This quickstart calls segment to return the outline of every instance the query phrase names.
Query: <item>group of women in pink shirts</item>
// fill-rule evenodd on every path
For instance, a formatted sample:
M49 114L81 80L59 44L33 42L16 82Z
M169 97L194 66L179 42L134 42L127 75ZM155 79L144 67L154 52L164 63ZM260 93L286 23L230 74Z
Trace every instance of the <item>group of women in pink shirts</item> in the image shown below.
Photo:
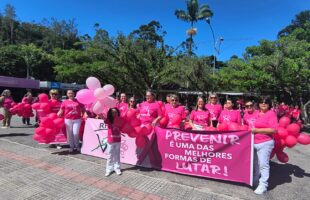
M223 108L218 102L217 96L214 94L210 95L209 99L209 103L206 104L204 98L198 97L195 108L189 114L184 107L179 103L179 99L177 95L169 95L166 99L167 103L163 106L155 100L155 94L149 91L146 94L146 100L140 104L136 108L134 98L130 98L129 105L126 101L126 94L122 93L121 96L121 101L117 106L124 116L128 109L133 109L137 109L140 119L143 123L148 123L154 126L165 116L168 118L168 123L167 127L180 128L182 123L183 122L188 121L192 130L205 130L206 127L211 126L215 127L222 123L236 123L240 124L243 123L248 125L254 137L255 162L254 185L257 186L254 192L257 194L262 194L267 191L270 167L269 162L270 155L274 146L273 134L275 134L278 126L278 122L276 114L271 108L271 102L269 98L260 98L258 101L258 109L254 110L254 102L250 101L246 102L243 118L241 116L240 110L233 109L233 104L232 100L226 100ZM176 115L179 120L176 127Z

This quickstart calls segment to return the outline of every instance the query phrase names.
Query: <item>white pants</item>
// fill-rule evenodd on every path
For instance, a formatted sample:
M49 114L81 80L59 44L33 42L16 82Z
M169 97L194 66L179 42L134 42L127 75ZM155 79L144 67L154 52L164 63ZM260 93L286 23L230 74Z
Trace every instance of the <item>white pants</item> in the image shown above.
M65 123L67 135L67 140L69 144L71 149L75 148L77 149L81 148L79 146L79 134L81 122L81 119L72 120L68 119L65 119Z
M106 172L109 173L113 171L114 170L120 170L120 147L121 143L119 142L115 142L117 143L108 143L107 146L107 152L108 154L106 168Z
M259 184L265 186L267 189L268 185L268 181L270 172L270 164L269 166L270 156L272 151L274 147L274 140L270 140L272 141L267 141L262 143L256 144L254 144L254 151L255 149L254 158L254 182L255 184L258 180L259 178Z

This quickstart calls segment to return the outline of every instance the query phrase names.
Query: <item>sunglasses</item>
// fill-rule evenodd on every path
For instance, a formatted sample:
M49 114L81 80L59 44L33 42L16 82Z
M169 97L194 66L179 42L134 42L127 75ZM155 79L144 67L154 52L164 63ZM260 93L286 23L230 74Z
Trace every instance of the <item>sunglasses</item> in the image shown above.
M56 93L51 93L52 97L53 96L59 95Z
M249 105L245 105L246 109L247 108L253 107L253 104Z
M218 99L215 97L210 97L210 99Z
M136 101L131 100L130 102L132 103Z
M258 103L260 104L269 104L269 103L265 101L261 101L261 102Z
M175 102L179 101L176 99L171 99L171 101Z

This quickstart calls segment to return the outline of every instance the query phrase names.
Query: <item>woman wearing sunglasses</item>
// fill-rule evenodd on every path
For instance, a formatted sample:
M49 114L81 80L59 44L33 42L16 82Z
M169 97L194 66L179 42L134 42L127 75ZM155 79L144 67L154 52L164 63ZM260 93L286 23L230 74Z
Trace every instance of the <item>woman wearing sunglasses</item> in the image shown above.
M210 125L214 127L217 127L218 120L218 116L219 117L222 110L222 105L217 103L218 98L217 100L217 95L215 94L211 94L209 98L209 102L210 103L206 104L205 108L210 112L211 123Z
M269 98L261 97L258 102L259 106L258 114L255 121L254 126L251 130L254 135L254 147L255 151L254 158L254 183L255 185L259 177L259 182L258 186L253 193L259 194L263 194L267 191L269 175L270 171L270 164L269 166L270 155L274 146L273 134L275 134L277 130L278 124L277 117L275 113L271 110L271 102Z
M137 109L137 105L136 101L134 97L131 97L129 100L128 106L128 110L135 109Z
M125 116L127 112L128 108L129 104L128 106L127 100L126 93L121 93L120 96L120 101L117 106L117 107L119 110L121 114L121 116Z
M254 124L256 120L258 113L258 112L259 111L255 110L254 103L251 101L247 101L245 104L245 110L244 114L243 119L244 124L248 125L250 129L253 128L254 128Z
M200 97L199 96L197 102L196 107L197 108L193 110L190 115L190 119L189 123L191 126L193 130L205 130L208 125L209 125L210 121L210 115L209 111L205 108L205 103L204 98Z
M170 102L171 106L167 107L166 108L166 115L167 115L169 120L168 123L167 127L174 128L180 128L181 122L186 118L185 107L179 104L179 99L177 95L172 94L171 96L170 94Z

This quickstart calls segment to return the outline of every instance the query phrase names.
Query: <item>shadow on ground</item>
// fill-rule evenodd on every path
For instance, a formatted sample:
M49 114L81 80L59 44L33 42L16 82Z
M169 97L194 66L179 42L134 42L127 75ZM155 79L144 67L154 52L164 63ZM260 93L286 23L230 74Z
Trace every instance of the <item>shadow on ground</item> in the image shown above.
M11 137L22 136L26 136L31 135L33 134L21 133L10 133L8 134L0 134L0 137Z
M294 176L300 178L306 177L310 177L310 173L306 173L305 170L296 165L290 164L288 163L284 164L280 164L275 162L271 162L270 165L270 173L269 186L269 190L271 190L275 188L280 185L287 183L291 183L292 181L292 176Z

